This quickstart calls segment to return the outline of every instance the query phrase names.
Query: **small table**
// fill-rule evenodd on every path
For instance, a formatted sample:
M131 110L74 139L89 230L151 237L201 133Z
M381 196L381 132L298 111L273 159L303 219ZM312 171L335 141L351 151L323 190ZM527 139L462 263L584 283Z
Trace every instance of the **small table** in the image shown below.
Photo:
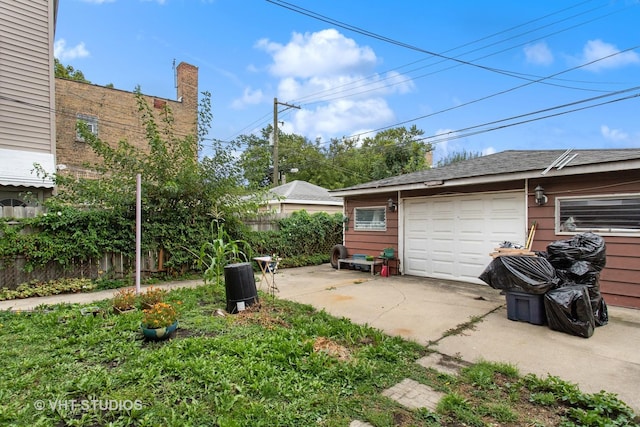
M338 270L340 270L340 265L343 263L362 265L369 265L371 268L371 275L374 276L375 274L375 266L379 265L382 266L384 261L380 260L373 260L369 261L365 259L359 259L347 258L345 259L338 259Z
M261 270L262 274L259 286L260 288L265 281L267 285L267 291L271 293L272 297L276 291L280 292L275 283L275 273L281 258L279 257L264 256L262 257L257 257L253 258L257 263Z

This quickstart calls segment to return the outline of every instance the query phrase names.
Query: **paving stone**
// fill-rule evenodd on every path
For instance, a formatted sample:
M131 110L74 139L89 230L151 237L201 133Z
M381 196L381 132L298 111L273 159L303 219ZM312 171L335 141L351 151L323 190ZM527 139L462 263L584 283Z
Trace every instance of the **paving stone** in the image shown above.
M405 379L392 387L384 391L383 395L392 399L404 406L411 409L426 408L431 411L435 411L437 404L444 395L443 393L436 391L429 387L413 380L409 379Z
M356 420L355 420L350 423L349 427L374 427L374 426L368 423L362 421Z
M466 366L463 361L438 353L432 353L419 359L415 362L426 368L432 368L444 373L452 375L458 375L461 368Z

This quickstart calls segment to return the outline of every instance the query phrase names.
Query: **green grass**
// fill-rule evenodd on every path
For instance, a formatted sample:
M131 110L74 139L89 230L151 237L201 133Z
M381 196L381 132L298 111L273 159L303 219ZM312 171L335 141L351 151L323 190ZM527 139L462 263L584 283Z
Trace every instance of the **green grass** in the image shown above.
M117 316L109 312L110 301L91 304L104 308L105 315L83 316L78 305L43 307L28 313L0 312L0 358L3 367L0 377L0 425L69 426L347 426L355 418L379 427L391 426L484 425L536 425L519 412L523 403L554 413L563 412L566 422L585 422L600 415L629 417L626 405L609 395L599 396L596 410L591 397L560 381L519 376L515 367L481 362L464 369L459 376L443 375L412 362L427 353L422 346L317 310L308 306L262 296L260 307L241 314L218 318L213 312L225 305L224 288L202 287L169 292L167 301L181 301L180 329L173 339L161 342L145 342L139 329L141 312ZM425 410L410 410L381 395L383 390L408 377L446 393L436 414ZM331 349L342 350L341 359ZM320 343L331 344L327 347L317 347Z

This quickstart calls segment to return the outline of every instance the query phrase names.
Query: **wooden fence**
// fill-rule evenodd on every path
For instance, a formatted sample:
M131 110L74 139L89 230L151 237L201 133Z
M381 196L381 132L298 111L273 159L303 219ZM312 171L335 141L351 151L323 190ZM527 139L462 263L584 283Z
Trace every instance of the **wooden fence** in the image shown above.
M0 261L0 288L15 289L18 285L32 281L40 281L44 282L64 278L83 278L96 279L102 277L115 278L119 279L133 276L135 268L135 260L119 254L107 254L98 259L83 261L78 260L67 266L63 266L55 262L50 262L45 266L36 268L30 272L24 271L25 259L21 255L12 260ZM146 252L141 258L141 271L144 277L163 270L163 250Z
M246 225L253 231L264 231L279 230L279 226L278 221L283 218L289 216L289 214L281 213L270 214L261 216L257 218L243 218L242 222Z
M31 218L44 213L45 209L42 207L33 207L29 206L25 207L20 207L0 206L0 217L9 218L14 218L18 219L23 218Z

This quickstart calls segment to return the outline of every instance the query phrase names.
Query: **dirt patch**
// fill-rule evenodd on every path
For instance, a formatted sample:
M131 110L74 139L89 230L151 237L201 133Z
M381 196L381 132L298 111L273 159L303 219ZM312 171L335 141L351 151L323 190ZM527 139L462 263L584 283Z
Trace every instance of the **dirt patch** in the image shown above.
M323 352L342 361L347 361L351 359L351 354L347 348L326 337L319 337L314 340L313 346L314 352Z
M563 418L567 410L564 406L554 405L545 406L531 403L529 400L530 396L530 392L524 388L520 388L517 399L513 398L513 389L509 386L514 380L505 376L500 374L496 374L494 384L495 382L496 388L490 392L495 393L493 401L497 403L502 402L509 406L514 413L518 415L518 420L511 422L498 422L495 418L487 416L483 420L487 425L505 427L511 427L534 426L542 425L547 426L556 426L561 425ZM481 400L477 398L478 389L472 385L462 385L460 390L467 400L470 406L475 407L482 405ZM510 389L512 393L508 393Z
M237 321L260 325L266 329L272 329L275 327L279 327L290 328L290 324L281 318L282 312L278 307L263 303L257 303L248 307L243 311L235 314Z
M392 334L394 335L398 335L404 337L410 337L413 332L412 330L405 328L397 328L393 330Z

